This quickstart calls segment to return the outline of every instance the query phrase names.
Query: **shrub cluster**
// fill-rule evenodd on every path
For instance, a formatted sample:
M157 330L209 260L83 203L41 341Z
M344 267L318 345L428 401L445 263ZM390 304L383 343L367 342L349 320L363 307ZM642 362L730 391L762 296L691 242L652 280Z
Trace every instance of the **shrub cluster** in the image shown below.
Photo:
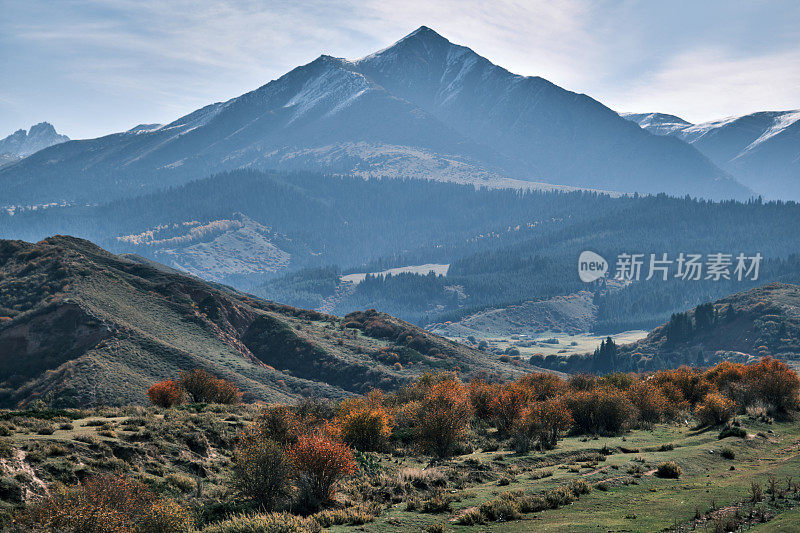
M179 381L167 380L156 383L148 389L147 395L152 404L157 406L167 408L184 403L187 398L194 402L229 404L235 404L239 402L241 394L235 384L229 381L215 376L201 369L180 373Z
M269 510L280 508L290 501L296 502L301 509L315 510L331 499L335 485L345 477L354 473L357 467L353 453L347 445L339 440L340 433L325 425L318 424L315 416L307 413L300 416L285 406L274 406L265 409L252 425L245 428L240 434L234 454L232 484L238 494Z
M589 493L591 489L586 481L582 479L576 479L566 485L562 485L541 494L525 493L521 490L508 491L491 500L487 501L463 514L459 519L459 524L466 525L484 524L488 522L519 520L524 513L538 512L549 509L555 509L569 504L578 499L581 495Z
M188 531L192 525L191 513L185 508L172 500L158 496L142 483L118 476L106 474L91 478L79 485L68 487L60 486L53 489L48 496L37 503L27 507L19 520L32 529L54 531L77 531L91 533L164 532Z

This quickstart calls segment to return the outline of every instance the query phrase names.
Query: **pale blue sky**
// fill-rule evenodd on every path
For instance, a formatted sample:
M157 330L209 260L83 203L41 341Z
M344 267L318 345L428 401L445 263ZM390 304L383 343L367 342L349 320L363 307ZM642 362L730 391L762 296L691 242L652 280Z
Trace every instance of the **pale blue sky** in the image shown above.
M519 0L515 1L429 0L314 0L310 1L204 0L0 0L0 138L18 129L46 119L72 138L92 137L127 129L139 123L167 122L208 103L229 99L259 86L322 53L349 58L359 57L388 45L423 24L516 73L542 76L568 89L586 93L619 111L666 111L695 122L755 111L800 108L800 1L717 0L629 1Z

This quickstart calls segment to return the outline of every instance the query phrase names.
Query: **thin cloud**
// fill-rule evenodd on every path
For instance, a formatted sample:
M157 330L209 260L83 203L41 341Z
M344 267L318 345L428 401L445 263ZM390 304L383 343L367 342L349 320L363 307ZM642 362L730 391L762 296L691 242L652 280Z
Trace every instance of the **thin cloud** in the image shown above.
M702 49L687 52L675 57L661 70L643 78L632 90L622 92L609 100L621 110L630 111L653 111L673 113L693 122L699 122L764 110L788 110L800 107L800 50L794 50L763 56L745 58L728 56L725 51L713 49Z
M762 108L800 107L797 78L800 37L800 4L779 0L769 5L718 0L701 3L677 0L668 4L605 0L509 0L490 2L459 0L351 0L302 2L245 0L81 0L57 2L30 0L8 5L0 22L0 57L4 57L0 81L8 101L0 100L0 130L12 130L27 124L25 117L44 116L75 137L94 136L129 127L139 122L167 122L202 105L235 97L325 53L354 59L386 46L423 24L518 74L542 76L568 89L588 94L618 110L669 111L697 121Z

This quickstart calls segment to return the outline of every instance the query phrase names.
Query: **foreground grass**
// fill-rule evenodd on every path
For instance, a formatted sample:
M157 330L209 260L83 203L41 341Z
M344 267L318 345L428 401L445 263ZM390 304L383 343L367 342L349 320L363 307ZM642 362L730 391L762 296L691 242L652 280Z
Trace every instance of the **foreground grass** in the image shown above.
M378 504L383 511L371 521L354 526L330 525L330 531L419 531L439 524L452 531L646 531L706 529L712 531L726 515L738 510L740 515L763 514L768 521L750 520L756 531L797 531L798 511L797 483L800 479L800 422L770 422L742 415L738 417L748 437L718 439L719 430L696 431L686 424L657 425L651 430L637 430L618 437L566 437L555 450L518 455L503 449L492 451L493 446L447 460L435 461L402 448L393 454L362 454L362 472L340 488L338 507ZM254 406L199 406L165 410L137 408L73 412L71 416L43 420L30 416L4 414L4 436L0 438L0 504L6 511L33 499L55 482L73 483L94 473L113 472L142 480L160 492L190 504L201 527L238 511L237 506L219 503L232 500L228 488L231 444L239 428L254 417ZM472 526L462 524L465 513L512 490L534 495L550 491L580 478L592 488L573 502L554 509L522 514L519 519ZM679 479L662 479L653 474L658 464L674 460L684 472ZM750 502L752 482L764 488L763 502ZM773 499L767 488L769 475L776 476L778 492ZM438 497L441 506L424 504ZM475 443L482 443L480 435L473 435Z

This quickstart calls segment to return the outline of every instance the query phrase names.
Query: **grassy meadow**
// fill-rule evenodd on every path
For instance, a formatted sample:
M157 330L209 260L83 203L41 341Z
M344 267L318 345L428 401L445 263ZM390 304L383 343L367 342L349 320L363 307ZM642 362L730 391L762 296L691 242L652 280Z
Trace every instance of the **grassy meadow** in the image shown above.
M725 363L704 371L686 368L647 375L574 376L566 380L551 374L531 374L507 383L461 382L453 373L428 374L393 393L375 392L337 402L307 399L293 405L236 403L235 386L202 373L185 373L180 380L159 383L148 391L152 406L102 407L89 410L49 408L43 400L23 411L0 410L0 524L9 531L204 531L208 533L332 531L740 531L793 531L800 503L800 425L796 418L800 380L784 364L768 359L753 365ZM223 403L206 402L220 391L235 392Z

